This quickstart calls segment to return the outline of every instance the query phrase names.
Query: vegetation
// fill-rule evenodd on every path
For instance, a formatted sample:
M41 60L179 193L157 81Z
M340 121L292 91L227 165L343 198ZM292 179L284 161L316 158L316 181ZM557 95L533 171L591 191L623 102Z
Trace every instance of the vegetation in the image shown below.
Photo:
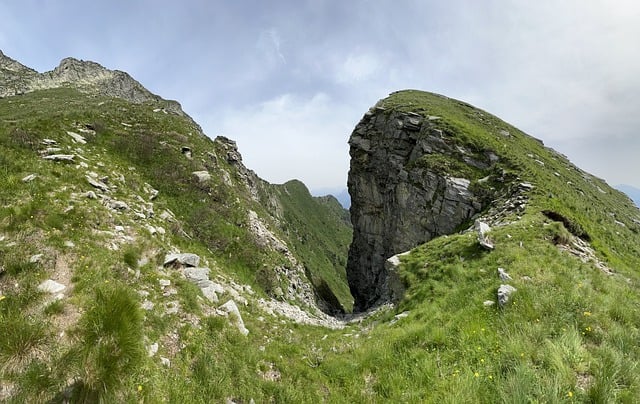
M398 307L381 310L337 330L301 324L265 313L256 302L287 282L268 269L284 263L281 254L260 246L248 229L247 212L252 209L304 264L311 280L348 311L351 303L343 271L350 234L344 211L330 198L312 200L303 184L294 181L281 185L260 184L255 198L224 143L207 139L184 117L155 111L157 103L135 105L120 100L81 94L71 89L57 89L0 99L0 402L225 402L383 402L635 402L640 395L639 362L640 315L638 289L640 258L640 213L629 200L602 181L573 167L567 159L490 114L446 97L415 91L397 92L382 102L383 107L441 117L432 121L446 140L474 153L494 152L500 159L496 171L534 185L524 212L507 212L490 234L496 250L481 250L473 233L464 231L432 240L402 258L401 273L408 289ZM162 268L164 254L175 249L197 253L211 270L210 277L255 287L246 306L237 301L249 335L243 336L216 308L234 296L228 291L219 294L219 303L208 302L198 287L184 278L178 269ZM423 162L471 179L473 186L498 187L498 182L477 183L489 174L434 155ZM107 208L108 199L89 199L88 171L110 186L109 198L129 204L127 212ZM496 299L498 266L508 272L517 291L505 307L483 305ZM39 283L51 277L67 284L62 301L38 290ZM596 259L614 272L609 276L590 259L581 260L569 251L574 243L593 248ZM73 163L45 161L40 154L48 147L60 147L59 153L79 155ZM200 182L190 173L206 169L213 175L209 182ZM82 132L87 144L74 143L66 131ZM151 189L159 190L150 213ZM159 351L150 357L147 353L156 342ZM44 138L57 140L56 145L42 145Z

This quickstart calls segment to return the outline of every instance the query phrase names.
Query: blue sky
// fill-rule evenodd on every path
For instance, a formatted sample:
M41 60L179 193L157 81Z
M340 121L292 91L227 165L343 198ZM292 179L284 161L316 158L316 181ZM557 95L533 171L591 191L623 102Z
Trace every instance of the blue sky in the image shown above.
M626 183L640 188L640 40L640 2L620 0L510 1L349 0L233 1L212 0L158 1L127 1L23 0L0 2L0 49L7 55L41 72L51 70L66 56L95 61L109 68L127 71L151 91L166 98L178 100L209 136L224 135L237 141L246 165L271 182L279 183L294 178L302 179L312 190L345 188L349 162L347 140L354 126L369 107L392 91L409 88L428 90L461 99L493 113L569 157L575 164L613 184Z

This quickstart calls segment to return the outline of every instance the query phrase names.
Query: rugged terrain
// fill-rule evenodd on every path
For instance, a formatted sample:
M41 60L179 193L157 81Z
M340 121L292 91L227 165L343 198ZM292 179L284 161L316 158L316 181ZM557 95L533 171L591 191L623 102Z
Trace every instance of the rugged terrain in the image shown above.
M235 141L222 137L210 140L177 103L153 95L125 73L109 70L95 63L66 58L53 72L37 73L0 53L0 249L0 400L11 402L423 402L607 402L631 402L640 395L639 315L640 212L624 195L571 164L566 158L496 117L457 100L419 91L399 91L371 107L351 135L350 218L334 197L313 198L300 181L269 185L244 165ZM344 316L353 308L361 314Z

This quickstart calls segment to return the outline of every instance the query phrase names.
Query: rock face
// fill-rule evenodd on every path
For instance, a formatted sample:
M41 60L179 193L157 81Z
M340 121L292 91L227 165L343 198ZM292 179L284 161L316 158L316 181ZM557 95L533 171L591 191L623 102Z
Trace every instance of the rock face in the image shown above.
M389 282L385 261L396 254L406 251L437 236L451 233L482 209L481 198L471 190L471 178L463 178L460 173L443 170L451 161L474 172L488 172L499 158L490 151L472 151L437 127L438 117L430 116L423 112L404 112L395 108L385 108L383 100L366 113L353 132L349 140L351 161L348 183L352 204L350 210L354 233L347 266L347 272L350 288L355 300L355 310L364 310L386 299Z

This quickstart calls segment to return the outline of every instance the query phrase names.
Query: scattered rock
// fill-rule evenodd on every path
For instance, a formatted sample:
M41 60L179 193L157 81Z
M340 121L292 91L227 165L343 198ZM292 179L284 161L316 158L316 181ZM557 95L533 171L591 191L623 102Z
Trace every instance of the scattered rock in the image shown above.
M177 314L178 313L180 309L180 305L178 301L170 301L165 304L165 313L166 315L170 315Z
M208 268L189 267L184 269L184 274L187 279L201 287L209 286L209 275L210 269Z
M129 205L125 202L117 200L109 200L108 203L108 207L114 210L121 210L119 211L129 210Z
M498 301L499 305L502 307L508 303L512 294L518 290L514 287L510 285L502 284L498 289L497 293Z
M48 293L53 294L57 294L65 290L66 286L55 281L50 279L48 279L40 284L38 287L38 290Z
M108 192L109 191L109 187L107 185L100 181L93 178L90 175L86 175L85 177L90 185L104 192Z
M160 359L162 365L166 367L170 367L171 365L171 363L169 359L161 356Z
M491 300L487 300L483 302L483 304L485 307L489 307L494 305L495 303L495 302Z
M171 281L167 279L159 279L159 285L163 288L171 285Z
M36 263L40 262L40 261L43 256L43 254L34 254L36 255L32 255L29 260L30 263Z
M73 139L74 143L86 144L86 141L84 137L76 133L69 131L65 132Z
M30 174L26 176L20 180L25 183L31 182L33 180L38 176L35 174Z
M207 171L196 171L191 173L194 175L200 183L204 183L208 182L211 178L211 174Z
M501 280L504 281L512 280L511 276L502 268L498 268L498 275Z
M245 326L243 321L239 310L236 304L233 300L226 301L226 303L219 307L220 310L230 316L232 320L242 335L248 335L249 331Z
M477 239L480 245L484 248L491 250L495 248L493 243L487 235L491 230L490 226L486 223L479 220L475 221L475 226L477 233Z
M189 159L193 158L192 157L192 152L190 147L186 146L182 146L181 151L183 155Z
M48 160L66 162L74 162L75 156L76 155L58 154L54 154L52 155L48 155L43 157L43 159Z
M89 192L85 193L85 197L87 197L89 199L96 199L98 198L94 191L87 191Z
M216 288L213 286L214 284L213 282L209 281L211 283L206 286L201 288L204 297L208 299L210 302L217 303L219 299L216 292Z
M157 342L148 346L147 349L148 356L151 357L155 356L159 349L159 345Z
M50 139L46 139L46 138L42 140L42 144L47 145L53 145L57 144L57 141Z
M153 309L155 305L154 303L148 300L144 300L141 305L142 309L149 311Z
M177 263L183 266L190 267L195 267L199 266L200 258L198 255L190 253L171 253L166 255L164 261L163 266L167 267L167 266L172 264Z
M64 242L64 246L69 248L73 248L75 247L75 243L73 241L69 241L69 240Z

